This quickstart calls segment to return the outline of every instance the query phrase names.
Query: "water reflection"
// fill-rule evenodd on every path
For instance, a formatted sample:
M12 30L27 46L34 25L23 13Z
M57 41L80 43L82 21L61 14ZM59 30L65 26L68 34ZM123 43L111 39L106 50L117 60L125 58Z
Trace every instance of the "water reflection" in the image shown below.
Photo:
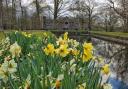
M114 74L114 78L119 79L117 80L121 80L125 83L128 84L128 46L124 46L120 45L105 41L94 38L92 38L92 41L96 49L96 54L103 56L105 58L105 62L107 63L111 63L111 72Z

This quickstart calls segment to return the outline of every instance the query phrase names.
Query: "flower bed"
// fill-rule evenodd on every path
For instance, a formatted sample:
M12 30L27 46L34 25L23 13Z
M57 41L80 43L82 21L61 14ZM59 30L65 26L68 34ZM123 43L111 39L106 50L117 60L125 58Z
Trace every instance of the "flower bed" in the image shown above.
M58 38L54 35L50 33L44 32L43 32L42 36L36 36L34 33L33 35L25 32L15 32L7 34L6 39L1 41L0 46L0 81L1 81L0 85L0 89L4 89L2 88L9 89L112 89L111 85L106 83L106 80L104 83L102 77L104 75L108 76L109 72L109 64L104 64L102 60L94 55L93 48L93 44L84 42L83 44L76 41L77 40L69 39L68 37L68 33L66 33L60 37Z

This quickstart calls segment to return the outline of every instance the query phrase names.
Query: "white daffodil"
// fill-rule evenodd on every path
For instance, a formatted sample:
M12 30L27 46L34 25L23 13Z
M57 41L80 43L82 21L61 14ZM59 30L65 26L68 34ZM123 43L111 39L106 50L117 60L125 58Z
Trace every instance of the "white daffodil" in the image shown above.
M66 67L67 63L63 63L61 67L63 70L66 70Z
M57 80L60 81L64 79L64 74L60 74L60 76L59 74Z
M73 59L70 61L70 65L72 65L75 61L75 59Z
M8 72L7 71L2 69L1 67L0 70L0 79L1 79L6 83L8 80Z
M79 45L79 44L80 43L75 40L73 40L73 46L76 47Z
M76 73L75 72L77 64L73 64L70 68L70 72Z
M0 70L0 79L1 79L5 82L9 81L8 80L9 75L14 76L12 74L16 72L17 70L17 62L16 64L14 60L10 60L10 61L5 60L3 64L1 65Z
M71 39L69 39L68 42L69 44L70 42L74 49L75 48L79 45L79 44L80 43L75 40Z
M12 55L13 59L15 57L20 57L21 49L21 48L17 43L16 41L15 43L10 46L10 51Z
M3 70L7 71L11 74L17 71L17 63L13 60L15 59L13 59L9 61L5 60L1 67Z

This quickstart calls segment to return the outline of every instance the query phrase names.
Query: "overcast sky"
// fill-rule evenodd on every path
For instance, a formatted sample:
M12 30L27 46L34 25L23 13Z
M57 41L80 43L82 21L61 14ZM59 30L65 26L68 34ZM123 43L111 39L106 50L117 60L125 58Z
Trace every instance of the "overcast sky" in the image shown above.
M22 5L27 6L34 0L22 0ZM29 11L29 12L33 13L35 11L33 7L28 7ZM107 1L105 0L95 0L99 3L105 3ZM52 3L53 0L43 0L45 1L49 4L53 4ZM68 12L65 14L70 14Z
M22 0L23 5L28 4L33 0ZM100 3L105 3L106 0L95 0ZM45 0L49 3L50 3L51 0Z

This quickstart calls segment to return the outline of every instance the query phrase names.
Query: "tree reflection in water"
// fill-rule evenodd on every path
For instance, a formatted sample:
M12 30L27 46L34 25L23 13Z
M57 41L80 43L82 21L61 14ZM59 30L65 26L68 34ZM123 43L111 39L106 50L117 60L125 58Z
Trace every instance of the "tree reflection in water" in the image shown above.
M122 81L128 85L128 46L124 46L109 42L93 38L92 37L92 41L96 49L96 52L95 53L99 55L104 56L102 57L106 59L104 61L107 63L111 63L111 71L113 75L114 73L114 76L111 76L115 78L115 81L117 81L118 86L119 85L118 83L120 83L116 80L121 80ZM120 89L124 89L126 88L118 88ZM111 81L112 83L112 79L110 79ZM117 89L116 87L115 89ZM126 89L127 89L128 89L127 87ZM113 81L114 83L114 80Z

